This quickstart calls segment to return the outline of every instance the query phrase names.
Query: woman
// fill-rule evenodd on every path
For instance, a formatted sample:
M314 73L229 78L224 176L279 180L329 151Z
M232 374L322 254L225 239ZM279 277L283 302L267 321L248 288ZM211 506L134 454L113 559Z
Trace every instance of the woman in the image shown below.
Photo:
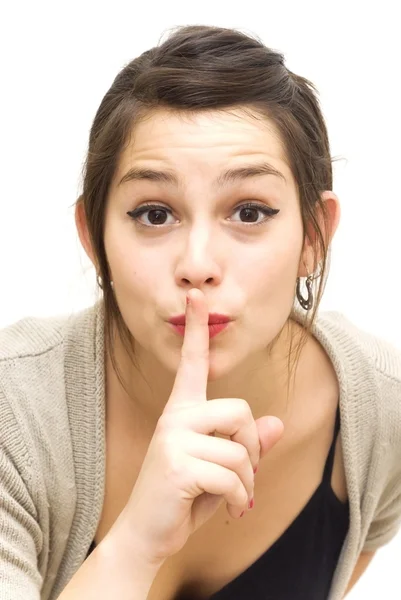
M360 330L338 312L317 313L325 284L330 246L340 219L339 201L332 189L332 167L327 132L312 83L286 69L282 55L236 30L190 25L178 29L166 41L129 63L118 75L102 101L91 129L82 192L75 209L78 235L97 272L102 298L93 306L69 317L26 318L0 331L1 467L0 496L3 502L0 535L2 597L12 600L102 598L167 600L213 598L340 600L360 575L377 549L397 534L401 513L401 406L401 356L390 344ZM300 283L306 276L306 294Z

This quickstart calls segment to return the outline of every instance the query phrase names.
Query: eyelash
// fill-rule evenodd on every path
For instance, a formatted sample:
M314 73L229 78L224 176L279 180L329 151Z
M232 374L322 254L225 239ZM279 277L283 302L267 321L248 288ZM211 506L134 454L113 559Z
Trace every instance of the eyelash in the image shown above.
M128 211L127 214L134 220L136 225L150 229L160 228L165 226L164 224L158 225L145 225L138 220L141 215L152 210L162 210L172 215L172 211L164 206L149 203L144 205L143 205L132 211ZM265 214L265 219L257 223L242 223L247 226L256 226L264 224L274 217L281 210L269 208L265 205L254 203L245 203L235 207L234 211L246 208L254 208Z

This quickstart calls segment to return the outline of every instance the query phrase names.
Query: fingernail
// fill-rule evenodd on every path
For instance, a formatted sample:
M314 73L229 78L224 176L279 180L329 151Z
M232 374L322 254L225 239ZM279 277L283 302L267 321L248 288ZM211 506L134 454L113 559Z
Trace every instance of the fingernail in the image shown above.
M249 509L252 509L254 506L254 498L252 498L248 506Z

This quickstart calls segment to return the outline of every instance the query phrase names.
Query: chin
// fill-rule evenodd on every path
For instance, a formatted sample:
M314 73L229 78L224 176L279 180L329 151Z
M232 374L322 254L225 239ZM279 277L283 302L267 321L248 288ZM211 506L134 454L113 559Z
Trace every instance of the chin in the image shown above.
M229 356L215 355L211 349L209 356L209 367L208 382L215 382L221 379L229 377L232 372L236 369L238 365L238 361L233 361L233 357L231 355L231 361Z

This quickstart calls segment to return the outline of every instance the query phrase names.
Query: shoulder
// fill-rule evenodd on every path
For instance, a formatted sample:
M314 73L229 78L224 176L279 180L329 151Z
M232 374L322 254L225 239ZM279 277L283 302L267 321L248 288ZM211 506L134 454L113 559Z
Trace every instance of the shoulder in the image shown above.
M358 460L369 462L372 451L379 455L387 448L390 460L401 461L401 385L401 350L382 337L366 330L352 322L347 316L338 311L324 311L317 314L312 330L313 334L325 349L335 370L340 388L341 417L344 442L353 447L353 451L357 452Z
M51 479L51 473L69 454L69 435L64 393L64 379L63 328L66 318L48 318L26 317L0 330L0 415L2 431L2 445L7 455L12 456L12 461L26 476L34 479L39 489L46 487L46 481Z
M353 323L347 316L338 311L324 311L317 316L317 327L321 332L325 332L333 343L335 343L339 351L352 357L353 353L362 353L371 364L376 371L401 383L401 349L396 347L387 340L376 334L367 331Z
M352 465L358 463L357 471L364 476L371 471L371 482L377 486L381 477L383 486L396 484L397 490L401 490L401 350L382 337L357 326L341 313L332 311L324 313L319 317L319 330L328 336L334 358L337 362L336 369L340 379L343 396L342 409L342 425L344 436L344 442L353 448Z
M319 314L317 327L320 337L326 336L334 350L336 357L342 361L342 365L347 369L347 376L350 382L355 383L362 381L374 392L382 407L386 405L391 406L399 412L401 429L401 350L383 337L365 330L354 323L342 313L335 311L328 311Z
M38 317L28 316L0 329L0 362L21 358L38 356L52 349L62 343L63 337L62 333L63 325L68 321L68 316L54 317Z
M72 470L67 468L67 463L73 464L71 439L71 413L75 408L68 405L70 396L77 403L80 398L81 387L85 387L85 378L90 369L85 370L82 378L76 376L83 365L91 364L91 359L81 358L91 355L83 341L89 337L90 327L85 327L91 314L91 308L77 313L44 318L36 317L26 317L0 330L0 392L2 399L0 406L0 416L2 428L15 432L21 443L15 445L18 450L35 462L34 467L46 477L52 469L58 469L58 465L64 464L66 480L72 475ZM80 420L79 409L76 420ZM91 339L87 343L90 349Z
M79 311L80 312L48 317L25 317L0 330L0 383L10 392L19 390L21 398L24 390L28 391L31 396L39 388L43 395L50 382L60 387L64 382L64 378L60 376L63 369L73 367L70 363L74 362L93 345L94 339L96 317L99 311L99 304ZM84 345L84 351L80 350Z
M341 313L332 311L324 313L320 316L319 326L321 330L328 331L330 339L338 360L341 360L349 384L348 389L356 401L356 405L368 416L367 405L368 398L375 408L374 413L376 417L375 423L370 423L370 427L381 425L381 433L390 440L397 440L397 447L401 448L398 442L401 437L401 350L381 336L367 331L351 322L346 316Z
M347 316L338 311L323 311L317 313L311 332L324 348L331 360L344 391L352 394L368 387L372 396L377 396L382 388L393 387L389 399L398 401L401 410L401 348L396 347L381 336L365 330L351 321ZM293 314L298 321L302 317L297 309Z
M32 422L36 418L40 419L40 414L49 398L59 392L64 380L63 373L63 328L66 318L50 318L26 317L0 330L0 388L12 409L17 420L24 429L24 421ZM53 404L54 411L58 404Z

